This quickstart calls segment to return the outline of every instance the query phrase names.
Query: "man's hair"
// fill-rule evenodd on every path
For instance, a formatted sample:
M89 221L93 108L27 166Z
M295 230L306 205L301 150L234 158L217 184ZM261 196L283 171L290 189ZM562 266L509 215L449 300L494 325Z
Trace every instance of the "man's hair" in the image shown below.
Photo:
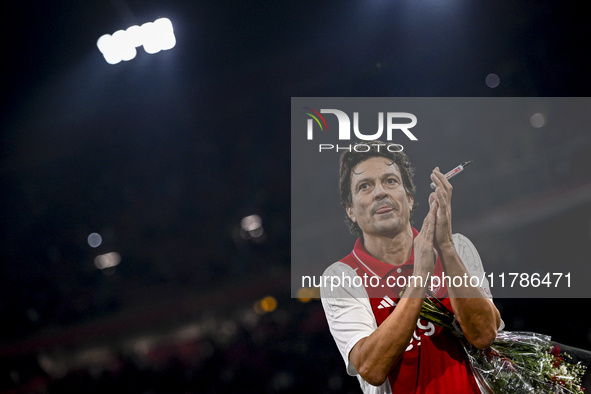
M341 203L346 210L352 204L351 181L351 174L356 165L364 161L373 157L383 157L391 161L397 165L401 175L403 186L406 192L407 196L414 198L416 189L412 179L414 172L410 167L410 163L405 153L399 151L401 146L391 143L386 143L376 140L360 143L356 143L355 146L360 144L370 148L369 150L360 152L355 151L354 147L349 151L347 150L342 153L340 159L340 178L339 182L340 190ZM351 233L363 238L363 234L361 228L347 216L345 222L348 226ZM417 207L417 203L413 203L413 210ZM393 152L387 150L391 145Z

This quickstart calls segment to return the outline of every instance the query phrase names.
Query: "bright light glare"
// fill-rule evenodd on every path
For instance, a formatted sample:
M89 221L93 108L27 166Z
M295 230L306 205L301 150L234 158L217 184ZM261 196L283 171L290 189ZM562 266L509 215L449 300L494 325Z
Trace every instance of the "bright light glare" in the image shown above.
M97 256L94 261L95 266L99 269L104 269L116 266L120 263L121 257L118 253L114 252L109 253Z
M129 43L135 47L140 47L143 43L143 41L142 30L140 26L135 25L130 27L126 30L126 32L128 36Z
M260 216L256 215L249 215L251 216L244 217L241 221L241 227L240 234L243 239L254 239L259 238L263 235L264 231L262 224L262 220Z
M100 51L104 54L110 51L110 48L112 44L112 36L108 34L106 34L102 36L97 40L97 46Z
M131 41L129 36L125 30L119 30L113 34L112 39L114 43L114 47L113 49L121 60L126 61L133 59L136 55L136 49L131 45Z
M152 54L159 52L161 48L158 41L158 32L154 24L154 23L149 22L142 25L141 28L142 29L143 45L144 49L147 53Z
M122 59L118 55L116 51L116 46L112 36L107 33L99 38L97 42L97 46L105 58L106 61L110 64L115 64L120 63Z
M100 234L96 233L91 233L88 237L88 239L87 240L89 245L94 248L99 247L102 242L102 238Z
M136 25L130 27L126 30L119 30L112 35L106 34L100 37L97 42L97 46L109 64L116 64L122 61L127 61L132 59L137 55L136 47L143 46L145 51L150 54L156 53L162 50L168 50L174 47L176 43L172 24L170 20L166 18L161 18L153 22L144 23L141 27Z
M176 44L176 40L174 35L173 28L172 24L170 20L166 18L160 18L154 22L155 27L157 28L158 36L162 51L163 50L168 50L173 48Z
M261 220L260 216L256 215L249 215L251 216L244 217L241 222L241 226L244 231L252 231L257 229L262 226L261 225L262 220Z

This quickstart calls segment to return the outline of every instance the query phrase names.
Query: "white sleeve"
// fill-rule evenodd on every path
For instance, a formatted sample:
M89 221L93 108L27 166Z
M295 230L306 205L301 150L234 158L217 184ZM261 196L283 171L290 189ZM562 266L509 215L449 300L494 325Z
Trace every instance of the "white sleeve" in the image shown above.
M482 293L490 299L492 299L492 295L490 289L488 280L486 277L482 262L478 253L475 247L469 239L461 234L454 234L452 236L455 248L462 262L472 277L476 276L481 284L480 289Z
M476 276L481 284L480 289L482 293L492 301L493 298L490 289L488 280L485 274L484 268L480 257L476 248L468 238L461 234L453 234L452 236L455 248L463 263L471 276ZM502 330L505 326L502 320L499 329Z
M357 275L353 269L344 263L336 262L326 269L323 276L333 277L335 285L338 277L339 286L332 286L331 278L326 282L327 286L320 287L321 300L326 316L330 331L345 362L348 375L357 376L357 372L349 360L349 352L360 339L370 336L377 328L377 323L373 314L367 291L363 286L359 287L353 285L352 281ZM351 278L350 282L347 278Z

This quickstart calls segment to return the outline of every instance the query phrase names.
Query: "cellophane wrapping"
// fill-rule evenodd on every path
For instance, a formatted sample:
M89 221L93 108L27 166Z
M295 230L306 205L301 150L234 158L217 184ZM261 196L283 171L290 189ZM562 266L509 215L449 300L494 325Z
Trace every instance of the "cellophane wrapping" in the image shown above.
M591 352L585 350L562 345L565 350L561 350L561 345L554 343L549 336L532 332L499 331L495 340L489 348L481 350L471 345L464 336L453 314L431 294L424 301L420 316L425 319L453 333L458 339L466 351L475 378L482 392L486 394L509 394L532 393L565 394L583 394L584 390L581 386L586 367L591 364Z

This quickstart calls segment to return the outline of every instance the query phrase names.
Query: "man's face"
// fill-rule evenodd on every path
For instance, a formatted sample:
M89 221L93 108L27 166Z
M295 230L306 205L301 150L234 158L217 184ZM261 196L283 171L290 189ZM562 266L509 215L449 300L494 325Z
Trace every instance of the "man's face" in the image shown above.
M358 224L366 238L370 235L380 235L385 236L394 235L408 226L413 202L412 198L407 196L398 166L389 159L382 157L373 157L357 164L353 170L351 177L352 204L347 209L347 213L350 219Z

